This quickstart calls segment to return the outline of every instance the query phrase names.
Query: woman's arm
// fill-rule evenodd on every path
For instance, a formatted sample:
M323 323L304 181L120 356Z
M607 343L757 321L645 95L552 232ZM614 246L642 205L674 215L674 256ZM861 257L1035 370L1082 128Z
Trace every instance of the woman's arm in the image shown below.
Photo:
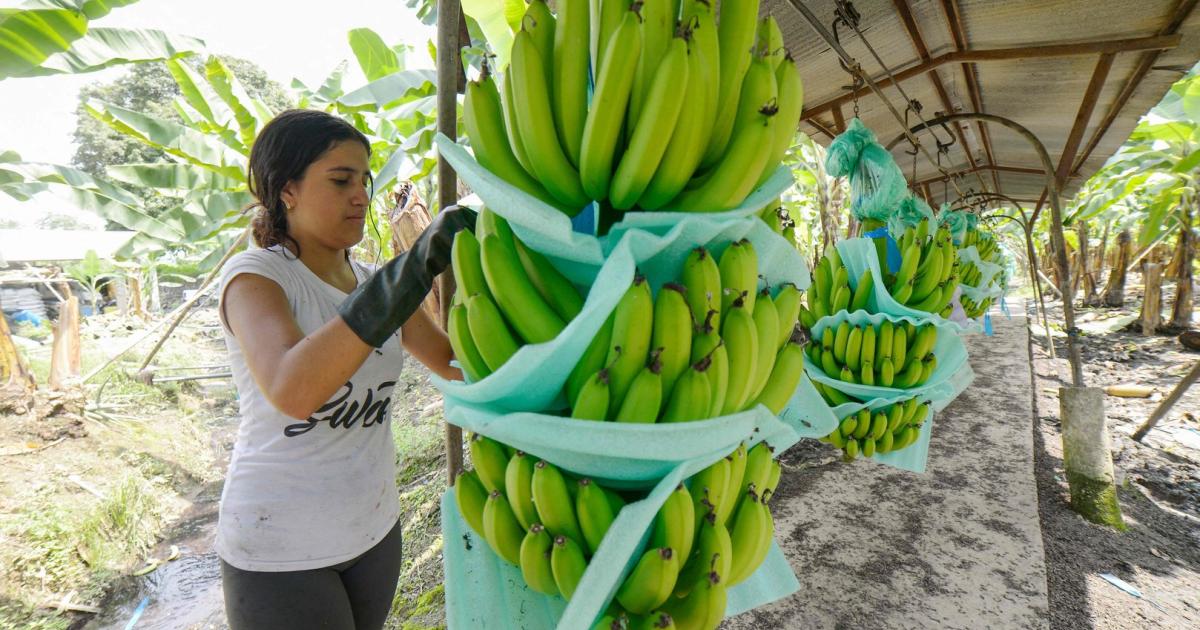
M223 306L225 319L241 348L251 374L266 398L282 413L298 419L308 418L338 390L362 365L372 350L340 317L336 317L306 337L293 318L284 290L275 282L257 274L241 274L234 277L224 290Z
M444 331L431 320L423 308L418 308L401 327L403 347L414 357L438 375L449 380L464 380L460 369L450 366L450 361L454 358L448 337Z

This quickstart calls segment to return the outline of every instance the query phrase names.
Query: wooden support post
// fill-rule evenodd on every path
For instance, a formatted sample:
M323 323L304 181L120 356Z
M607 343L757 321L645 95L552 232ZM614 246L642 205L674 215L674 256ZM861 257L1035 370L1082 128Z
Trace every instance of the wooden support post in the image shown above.
M1192 216L1193 210L1190 202L1185 195L1183 203L1183 220L1180 229L1179 243L1177 249L1178 266L1174 275L1177 281L1175 298L1170 325L1177 329L1187 329L1193 325L1192 318L1194 310L1194 266L1196 247L1192 230Z
M1162 280L1161 265L1157 263L1146 263L1143 277L1144 295L1141 313L1141 324L1142 334L1146 336L1154 335L1161 322L1161 284Z
M80 318L79 302L77 296L71 295L60 305L59 315L54 330L50 369L48 382L51 389L60 390L73 381L77 380L81 372L81 355L79 330Z
M1200 361L1198 361L1154 411L1144 424L1132 435L1132 439L1140 442L1145 436L1169 411L1178 401L1188 389L1192 385L1200 378Z
M437 0L437 112L438 131L452 140L457 139L457 95L461 62L460 22L463 18L460 0ZM459 427L445 422L445 445L448 483L452 485L462 468L462 433ZM439 156L437 169L438 177L438 208L445 208L457 202L457 178L452 166ZM452 275L449 269L440 276L442 326L446 327L449 310L449 302L455 289Z
M1117 237L1117 259L1111 269L1109 279L1104 291L1103 301L1106 306L1113 307L1123 306L1128 263L1132 253L1132 238L1129 230L1124 230Z

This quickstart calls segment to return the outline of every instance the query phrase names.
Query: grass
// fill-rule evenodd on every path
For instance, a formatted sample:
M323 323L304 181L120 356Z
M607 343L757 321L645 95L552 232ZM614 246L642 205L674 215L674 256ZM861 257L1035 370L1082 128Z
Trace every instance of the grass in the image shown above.
M47 450L7 464L5 477L0 480L0 601L0 628L68 628L80 618L39 607L70 593L75 602L101 606L116 584L142 565L163 532L189 505L187 498L199 486L220 477L210 440L213 422L227 422L233 392L224 401L206 394L193 383L147 386L125 375L128 364L117 365L103 372L85 392L92 411L85 415L86 439L70 439ZM224 348L185 326L154 361L158 365L186 365L224 360ZM100 364L138 330L129 331L112 320L86 321L83 337L84 371ZM39 382L44 384L49 370L49 343L26 354ZM10 428L23 421L13 420L0 435L6 444L28 439ZM110 330L128 334L116 339L104 334ZM66 420L50 419L36 424L63 424Z

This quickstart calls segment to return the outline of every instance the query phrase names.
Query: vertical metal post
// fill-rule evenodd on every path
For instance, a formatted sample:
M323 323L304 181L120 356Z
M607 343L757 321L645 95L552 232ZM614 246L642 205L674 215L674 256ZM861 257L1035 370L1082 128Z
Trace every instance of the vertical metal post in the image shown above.
M459 29L461 17L460 0L437 0L437 105L438 131L452 140L457 139L457 97L461 59L459 40ZM446 421L445 426L445 445L448 483L452 485L462 467L462 430ZM456 175L450 164L439 156L438 161L438 210L457 203L457 186ZM449 276L448 270L439 279L444 306L453 290L453 284L446 281ZM441 325L445 328L449 308L443 308Z

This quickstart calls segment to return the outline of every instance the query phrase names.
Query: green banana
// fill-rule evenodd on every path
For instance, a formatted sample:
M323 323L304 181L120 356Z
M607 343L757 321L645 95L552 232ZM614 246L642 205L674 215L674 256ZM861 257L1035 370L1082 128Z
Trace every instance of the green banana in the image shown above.
M859 381L855 375L855 373L847 367L843 366L840 371L838 378L844 382L849 383L858 383Z
M780 415L794 394L803 374L803 347L801 343L802 337L798 331L793 338L780 349L776 357L773 367L764 387L756 399L755 404L764 404L773 414Z
M775 130L770 153L756 187L765 182L773 173L782 160L793 143L799 124L804 102L804 89L798 69L789 52L779 47L784 56L775 71L778 96Z
M529 4L521 21L521 30L527 30L540 58L545 61L544 69L547 87L554 83L554 77L550 63L555 51L554 44L557 27L557 20L546 0L530 0Z
M911 298L912 302L919 303L923 301L937 288L940 281L943 258L939 251L933 252L923 260L918 270Z
M741 410L750 397L750 389L756 378L755 374L758 352L757 331L752 317L745 303L745 293L736 299L725 314L721 335L728 353L729 364L727 389L721 415L727 415Z
M754 377L749 385L747 402L755 400L761 392L771 373L778 348L774 342L778 335L778 315L773 301L768 290L764 289L757 298L752 314L758 342L756 358L754 365Z
M497 371L519 348L519 344L510 331L506 322L500 311L490 299L482 295L475 295L467 298L465 304L467 315L468 331L472 340L476 340L476 348L490 371Z
M685 288L684 294L690 308L695 323L699 326L711 312L714 319L711 323L713 330L720 330L720 309L722 305L722 293L720 269L710 252L701 245L690 251L684 262L681 274L681 281ZM692 361L699 359L693 355Z
M556 269L542 254L529 248L518 239L513 240L521 264L531 282L546 302L564 323L569 323L582 310L584 299L572 283Z
M522 168L539 186L543 186L536 179L517 126L516 111L516 106L514 102L512 72L506 72L502 79L500 90L502 113L505 123L504 128L514 157ZM556 206L558 201L554 199Z
M867 436L872 431L872 415L869 409L860 409L857 415L855 429L851 435L846 437L852 437L860 440Z
M661 373L662 365L660 358L661 349L657 349L651 353L649 361L637 375L627 391L614 418L618 422L651 423L656 422L662 408L662 390L663 386Z
M672 593L679 572L678 557L670 547L650 549L646 551L617 591L616 599L624 609L634 614L646 614L664 604Z
M853 371L859 371L863 357L863 331L862 327L854 326L851 330L848 338L846 342L846 351L845 364Z
M911 286L918 265L920 261L920 246L913 242L902 254L902 261L899 269L896 274L895 278L889 288L894 297L904 286Z
M771 473L765 486L761 492L762 502L769 502L774 495L776 489L781 479L782 471L782 466L778 460L773 459L771 462Z
M903 371L895 377L894 386L901 389L908 389L916 386L919 382L923 373L923 365L921 360L910 360Z
M757 567L753 562L760 552L760 547L771 545L769 513L766 507L760 500L756 492L749 489L740 502L730 533L732 543L733 555L729 577L725 582L731 586L736 585L751 575Z
M543 59L529 31L524 27L515 36L512 46L510 68L514 103L519 104L515 113L518 130L535 175L542 184L561 203L577 212L591 201L580 182L580 176L564 153L555 131L548 87L546 65L552 61Z
M880 365L878 369L879 373L878 384L884 387L892 387L895 380L895 367L893 362L890 357L885 357Z
M580 168L580 177L583 188L589 197L596 200L607 200L613 168L616 146L620 136L641 50L641 35L636 12L628 10L606 44L602 42L603 55L583 133Z
M533 500L532 491L532 480L535 467L535 459L518 450L509 460L505 473L505 491L509 504L522 527L527 530L539 519Z
M590 47L591 73L592 77L600 77L601 63L605 58L607 46L613 34L621 24L630 9L631 0L590 0Z
M732 561L732 544L729 532L724 524L716 520L715 515L708 513L702 519L694 541L694 549L677 579L675 593L677 597L685 597L697 578L711 571L721 576L728 576Z
M569 600L573 595L586 569L587 565L582 548L570 537L560 535L555 537L550 559L551 568L556 586L565 599Z
M725 614L727 603L726 587L716 572L711 571L696 579L688 588L688 595L682 599L673 600L665 605L663 609L670 614L679 630L712 630L719 626Z
M719 50L719 80L718 99L712 133L701 164L705 166L716 164L723 154L732 152L731 144L736 144L738 136L733 133L735 115L743 81L751 61L751 49L754 42L759 0L723 0L720 4L718 24Z
M515 155L505 131L506 126L500 93L493 78L487 71L481 73L480 78L467 84L463 107L464 129L470 141L474 155L479 164L505 181L539 199L557 208L560 204L525 168ZM454 267L457 281L457 263Z
M614 320L614 316L611 314L589 344L583 355L568 377L566 385L567 400L572 402L576 401L585 383L597 372L605 367L610 346Z
M630 97L629 112L627 119L630 123L641 120L642 109L651 101L650 93L663 77L659 73L661 66L669 52L677 13L672 13L673 0L643 0L639 9L642 47L634 77L634 83ZM683 84L680 84L677 96L683 92ZM659 129L660 136L663 130L671 128L669 125Z
M802 309L801 298L801 292L793 283L784 283L779 288L774 300L778 321L778 335L775 350L777 351L783 347L793 335L793 330L800 321Z
M774 132L776 108L769 105L759 110L741 129L737 130L724 153L718 156L719 161L707 172L703 181L693 188L686 189L679 195L677 205L681 209L697 212L720 212L732 209L741 204L752 190L765 165L769 154L763 148Z
M922 374L918 384L923 384L929 381L937 366L937 358L932 354L922 361Z
M507 321L513 326L526 343L541 343L553 339L565 327L565 323L544 300L526 274L516 253L515 248L506 246L497 234L488 234L481 243L481 256L484 275L488 285ZM481 338L472 331L475 340Z
M552 570L551 561L553 540L540 523L533 523L529 528L521 544L519 552L519 565L525 582L537 592L553 596L559 594Z
M447 334L455 357L471 382L477 382L489 375L491 371L470 334L467 310L466 306L461 304L451 305L448 319Z
M876 365L882 365L883 359L887 358L891 358L893 350L894 324L889 320L885 319L880 325L878 334L876 338L876 344L874 356L874 361Z
M769 15L759 21L756 47L764 51L770 64L772 71L776 71L778 67L783 60L785 52L782 32L774 16Z
M849 311L854 311L863 310L867 308L868 301L873 293L873 275L868 267L858 279L857 287L854 289Z
M851 327L848 321L843 320L838 326L835 332L835 339L833 347L834 357L840 365L847 365L847 349Z
M611 396L607 369L601 369L586 382L580 391L578 396L573 403L571 417L577 419L602 421L607 419Z
M669 547L678 558L686 559L690 556L696 534L694 505L692 497L684 485L679 484L656 514L649 545L653 548Z
M508 463L508 457L500 443L480 434L476 433L469 438L469 447L472 462L480 480L489 493L496 490L505 491L506 470Z
M731 503L736 496L736 488L730 488L732 459L723 458L708 467L702 470L691 478L689 488L694 504L697 530L705 515L712 512L718 523L724 523L719 517L723 511L727 515L730 509L725 503Z
M534 505L544 527L554 536L566 536L574 540L584 540L576 517L573 503L565 481L557 467L543 460L536 463L531 484Z
M524 533L509 504L503 493L498 490L493 490L485 503L483 514L484 537L496 553L504 560L518 566L520 562L520 550L524 537Z
M688 367L690 360L694 322L685 295L686 288L680 284L668 283L663 285L659 291L654 304L654 317L650 347L662 350L660 357L662 364L662 395L664 400L669 400L673 388L677 380Z
M657 210L669 203L684 189L695 171L707 140L705 129L709 107L706 101L710 74L705 67L705 59L696 39L700 28L710 28L715 36L715 25L710 22L708 26L696 24L690 32L687 57L688 63L687 84L682 96L685 106L681 107L665 149L646 188L637 201L637 205L644 210Z
M834 379L840 378L841 373L841 369L837 363L834 353L831 349L822 349L821 360L821 366L826 375ZM830 330L828 327L826 330Z
M571 163L577 167L580 163L582 137L587 113L588 81L589 65L590 9L588 0L557 0L558 24L554 33L553 60L552 102L556 131Z
M709 415L713 399L708 374L712 361L711 356L706 356L690 366L675 384L663 412L661 422L680 422L706 419Z
M686 41L679 36L669 41L665 56L653 59L657 69L650 84L643 104L639 104L636 96L640 93L635 89L631 110L634 122L632 134L612 178L609 194L610 203L618 210L628 210L634 206L650 184L670 141L670 135L663 130L674 129L683 107L688 77L689 61ZM646 55L649 51L643 50L643 66L648 62ZM644 48L649 48L649 41L644 38ZM653 3L660 3L666 0L649 0ZM647 20L642 27L649 25Z
M612 334L605 365L609 366L610 390L610 415L615 416L632 382L645 365L652 335L653 301L649 284L643 276L637 275L615 308Z
M918 330L917 337L911 355L911 359L922 360L933 350L937 337L937 327L930 325L925 325Z
M906 327L897 325L895 328L893 334L891 354L892 361L897 370L902 370L907 364L907 339L908 337Z
M608 496L604 489L590 479L584 478L579 480L579 485L575 499L575 506L576 514L583 537L582 543L586 543L587 552L590 556L595 554L616 516L609 501Z
M751 489L760 496L770 479L773 459L773 448L763 440L748 451L745 471L738 492L743 501Z
M744 442L740 442L737 448L734 449L727 458L730 462L730 471L728 487L732 490L736 490L742 488L747 468L749 450ZM728 519L729 514L734 508L731 501L722 507L727 511L716 515L718 519L723 522Z
M876 365L873 360L876 354L877 337L875 327L868 322L864 328L861 348L862 366L865 367L869 362L873 367Z
M483 536L483 513L488 494L475 471L461 471L454 483L456 504L465 522L479 535Z
M722 254L718 265L722 290L721 303L722 315L727 314L734 300L743 294L747 312L752 313L757 294L758 274L757 254L749 240L743 239L730 244Z

